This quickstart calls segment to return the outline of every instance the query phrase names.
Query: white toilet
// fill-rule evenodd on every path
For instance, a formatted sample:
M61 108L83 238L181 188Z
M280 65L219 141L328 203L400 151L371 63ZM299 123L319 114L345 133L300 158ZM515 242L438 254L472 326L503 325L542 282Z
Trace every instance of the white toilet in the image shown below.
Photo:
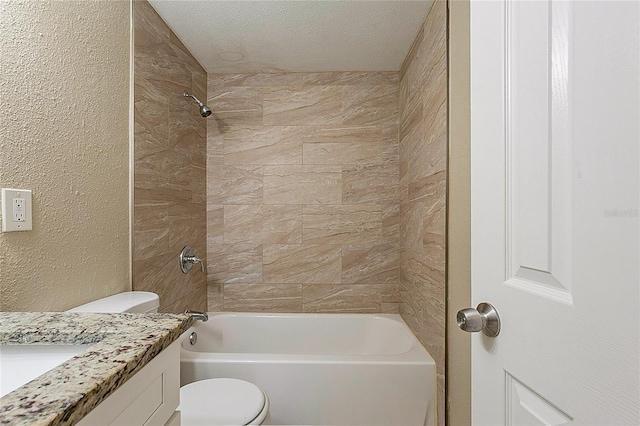
M257 386L247 381L230 378L218 378L197 381L181 387L180 396L181 425L188 426L237 425L263 425L268 417L269 407L269 400L266 394Z
M183 386L180 391L180 405L178 409L181 413L181 425L185 426L246 425L257 425L264 424L268 418L269 408L269 400L266 394L257 386L247 381L229 378L218 378L197 381ZM156 313L159 306L159 297L155 293L134 291L121 293L88 303L69 310L68 312L122 313Z
M67 311L68 312L107 313L156 313L159 306L159 298L157 294L151 292L133 291L120 293L81 305Z

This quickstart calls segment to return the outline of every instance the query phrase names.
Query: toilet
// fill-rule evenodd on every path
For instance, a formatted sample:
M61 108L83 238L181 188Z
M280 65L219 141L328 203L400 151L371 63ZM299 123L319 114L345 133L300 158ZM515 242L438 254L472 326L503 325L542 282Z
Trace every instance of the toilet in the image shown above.
M67 312L104 313L156 313L159 306L159 298L157 294L151 292L135 291L120 293L94 301L84 304L69 310Z
M252 383L242 380L230 378L217 378L197 381L181 387L180 394L180 404L178 409L181 413L181 426L256 425L266 424L269 412L269 400L267 395L258 387ZM155 293L135 291L117 294L85 304L69 310L67 312L113 313L156 313L159 306L159 297Z
M247 381L230 378L217 378L197 381L181 387L180 394L180 405L178 409L181 413L181 426L238 425L258 425L265 424L269 410L269 400L266 394L257 386Z

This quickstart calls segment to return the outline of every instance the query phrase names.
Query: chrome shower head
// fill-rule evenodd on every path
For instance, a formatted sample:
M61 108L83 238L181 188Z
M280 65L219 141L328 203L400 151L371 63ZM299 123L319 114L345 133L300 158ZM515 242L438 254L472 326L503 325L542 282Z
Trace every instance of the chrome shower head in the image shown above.
M212 114L212 112L210 108L208 106L204 105L200 107L200 115L203 117L207 117Z
M186 98L190 97L191 98L199 105L200 109L200 115L203 117L208 117L212 112L210 108L204 104L195 96L185 91L182 95Z

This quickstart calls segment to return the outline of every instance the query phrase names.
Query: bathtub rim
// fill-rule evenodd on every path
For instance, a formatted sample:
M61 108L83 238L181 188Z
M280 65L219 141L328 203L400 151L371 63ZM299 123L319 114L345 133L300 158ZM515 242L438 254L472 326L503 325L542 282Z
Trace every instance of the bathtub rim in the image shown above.
M357 313L275 313L253 312L208 312L209 320L219 316L266 317L321 317L325 316L340 317L346 317L364 316L393 321L400 324L404 329L412 343L411 349L404 353L387 355L354 355L332 354L297 354L273 353L209 352L190 351L187 346L190 333L202 327L207 327L207 323L198 322L183 334L180 338L181 361L196 362L237 362L294 363L298 364L311 363L317 363L338 364L342 363L351 364L402 364L433 365L435 370L435 361L433 357L421 343L399 314Z

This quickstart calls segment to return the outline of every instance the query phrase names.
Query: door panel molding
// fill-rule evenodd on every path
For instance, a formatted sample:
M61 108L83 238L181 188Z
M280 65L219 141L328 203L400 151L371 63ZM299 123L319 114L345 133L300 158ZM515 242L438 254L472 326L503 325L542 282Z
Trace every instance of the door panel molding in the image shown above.
M505 52L504 73L506 162L505 166L506 208L506 272L505 285L568 305L573 304L571 264L571 156L569 138L569 12L570 4L566 2L539 1L535 2L506 2L504 10Z

